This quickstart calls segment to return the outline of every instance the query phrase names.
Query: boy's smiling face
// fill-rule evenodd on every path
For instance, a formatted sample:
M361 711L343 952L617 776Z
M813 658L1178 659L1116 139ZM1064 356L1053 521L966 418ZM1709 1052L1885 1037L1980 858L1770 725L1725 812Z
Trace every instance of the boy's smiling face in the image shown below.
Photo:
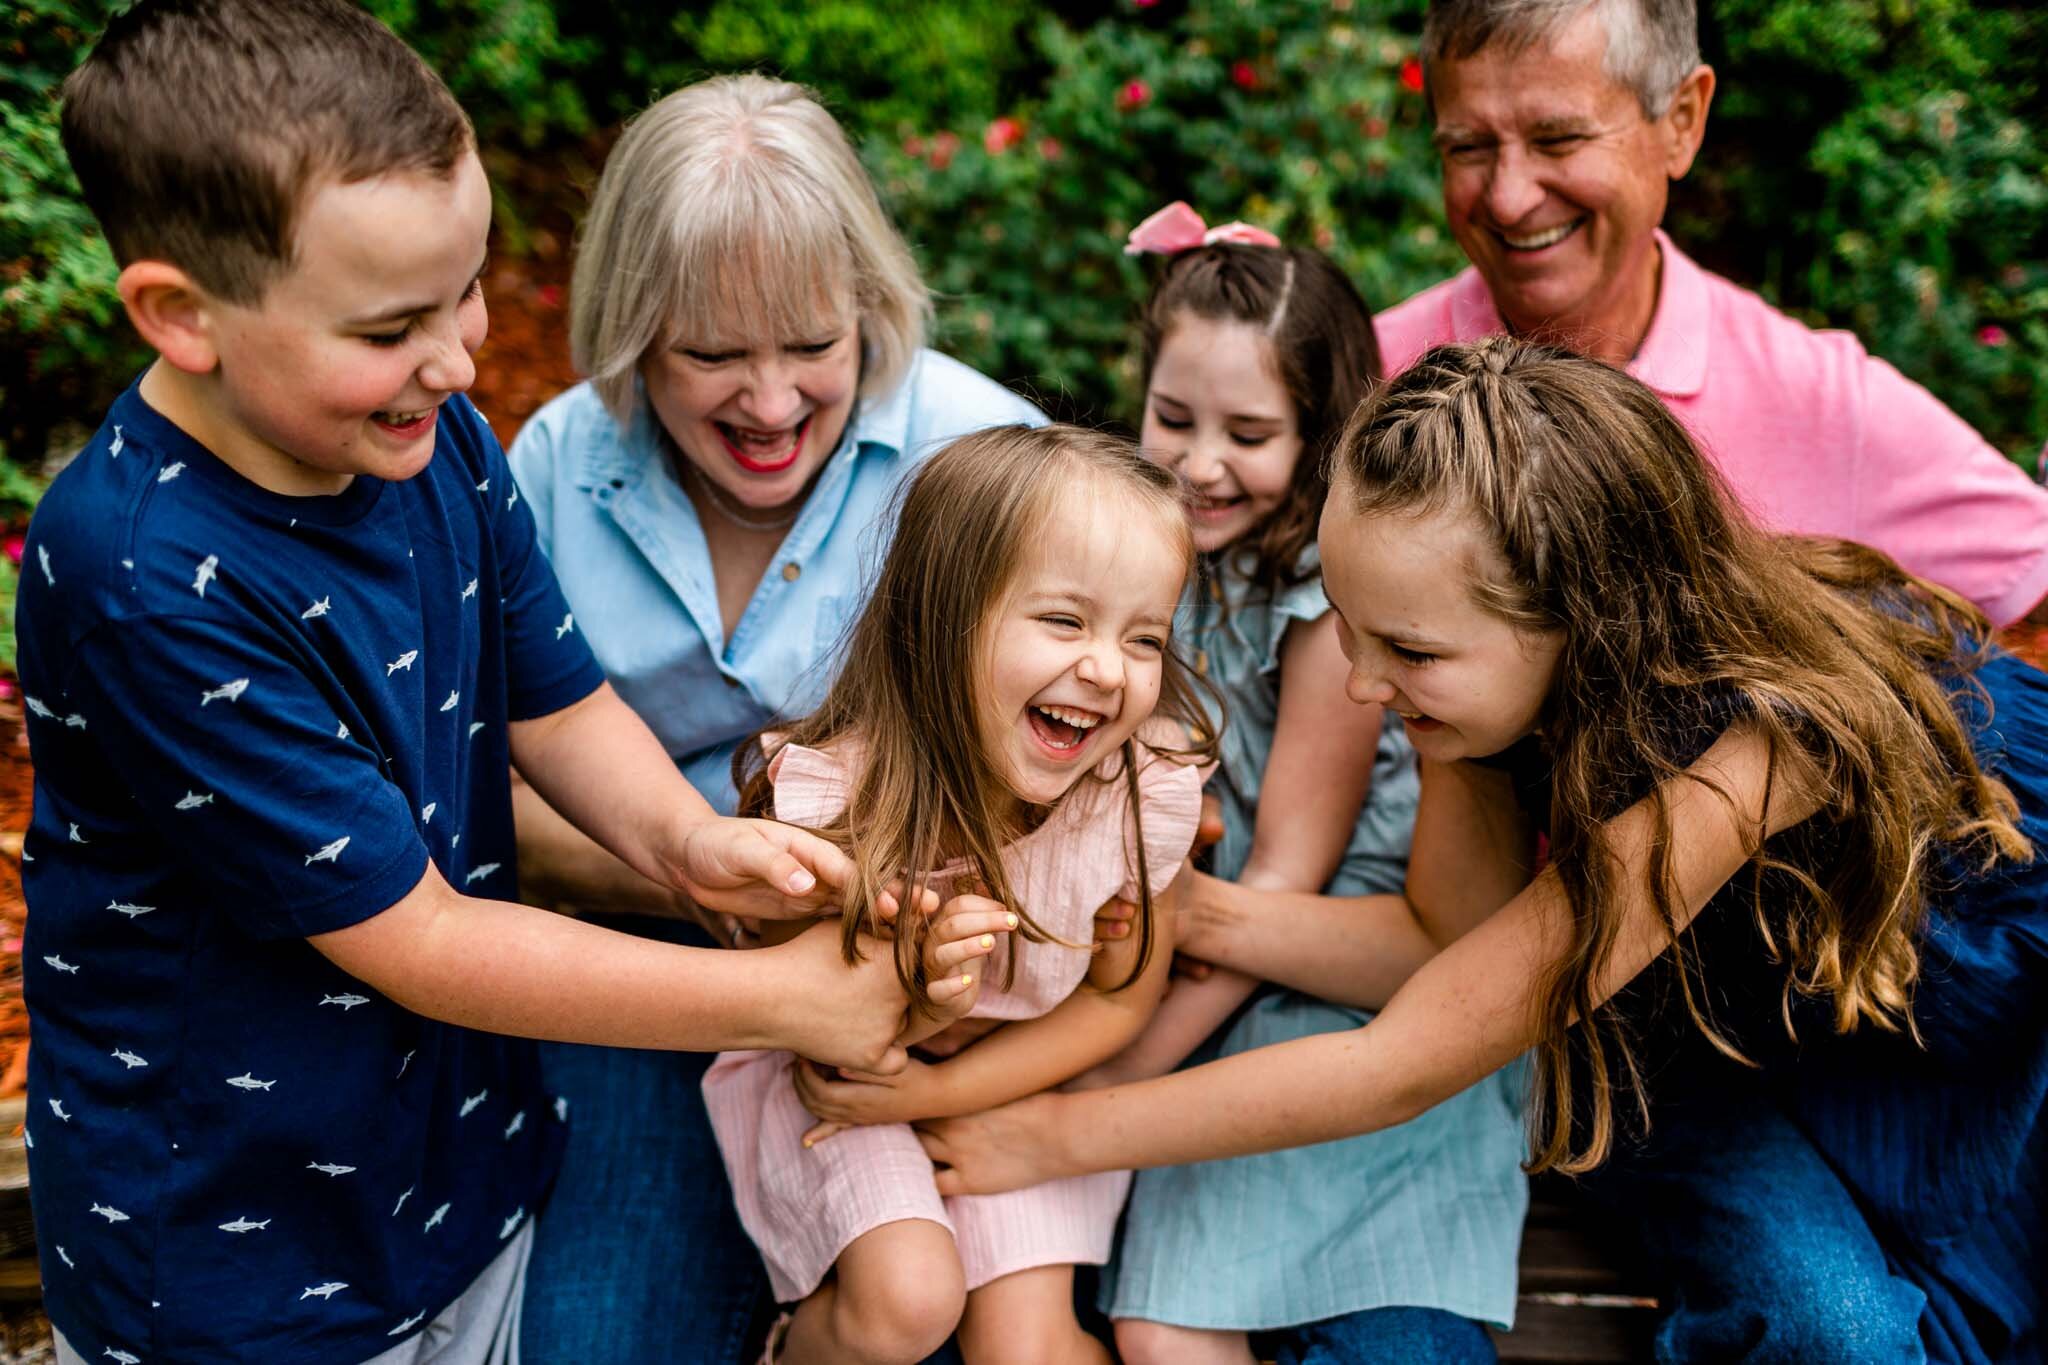
M423 471L433 452L440 403L469 387L475 373L471 357L486 335L486 315L480 285L491 213L491 196L481 165L472 151L445 178L407 170L347 184L328 179L316 183L299 209L294 261L252 307L206 299L216 366L194 436L259 486L291 495L333 494L359 473L396 481Z

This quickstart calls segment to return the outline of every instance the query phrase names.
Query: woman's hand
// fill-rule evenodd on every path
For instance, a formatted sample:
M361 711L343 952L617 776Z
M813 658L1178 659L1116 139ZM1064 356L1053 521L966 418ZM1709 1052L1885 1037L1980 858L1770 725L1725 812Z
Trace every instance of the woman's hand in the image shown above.
M935 1175L941 1195L988 1194L1023 1188L1077 1172L1063 1169L1057 1158L1062 1095L1046 1092L977 1114L918 1122L916 1135L937 1168Z
M774 1044L829 1065L859 1068L864 1074L885 1075L901 1070L908 1058L900 1042L909 1005L887 945L870 937L861 939L861 960L849 966L844 959L840 924L835 921L818 923L782 945L757 950L762 958L774 958L777 982L789 1001L784 1027Z
M804 1107L823 1121L804 1136L803 1145L808 1148L849 1126L904 1122L933 1117L944 1112L943 1086L936 1066L915 1060L891 1075L825 1067L798 1058L793 1069L794 1082Z

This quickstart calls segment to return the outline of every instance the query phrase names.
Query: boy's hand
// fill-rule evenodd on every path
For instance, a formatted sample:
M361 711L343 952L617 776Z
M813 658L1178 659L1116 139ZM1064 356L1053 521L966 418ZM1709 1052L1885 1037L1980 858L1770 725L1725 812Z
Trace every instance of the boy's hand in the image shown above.
M736 916L763 919L802 918L828 912L837 906L837 894L852 877L852 864L843 852L814 834L772 821L715 817L686 826L673 857L676 881L698 906ZM894 899L885 897L879 912L885 920L895 913Z
M850 1126L887 1123L903 1123L942 1116L945 1107L938 1067L914 1060L892 1076L822 1067L799 1058L793 1069L794 1082L805 1108L824 1121L806 1133L803 1142L807 1148Z
M788 1002L783 1031L771 1044L830 1065L851 1067L870 1074L891 1074L902 1069L908 1056L898 1041L903 1032L908 1002L887 944L871 938L861 939L861 960L849 966L844 960L840 924L829 920L812 926L785 944L757 950L762 955L776 955Z

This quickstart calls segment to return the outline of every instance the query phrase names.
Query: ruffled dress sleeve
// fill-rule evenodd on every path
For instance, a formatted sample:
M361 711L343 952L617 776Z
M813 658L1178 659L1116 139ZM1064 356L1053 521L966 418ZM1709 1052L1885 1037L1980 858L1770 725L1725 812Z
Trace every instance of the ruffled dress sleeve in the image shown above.
M839 817L849 803L853 785L853 774L838 754L786 743L769 762L768 773L773 791L775 819L784 823L812 828L824 827ZM764 743L774 743L773 736L764 736Z
M1141 846L1152 892L1159 893L1174 881L1193 846L1201 815L1202 789L1210 768L1176 758L1151 746L1156 743L1168 747L1186 742L1176 727L1165 727L1169 735L1148 726L1150 744L1142 737L1135 747L1138 758L1138 812L1142 835L1132 829L1127 800L1123 824L1126 877L1118 893L1123 898L1135 898L1140 890L1134 855Z

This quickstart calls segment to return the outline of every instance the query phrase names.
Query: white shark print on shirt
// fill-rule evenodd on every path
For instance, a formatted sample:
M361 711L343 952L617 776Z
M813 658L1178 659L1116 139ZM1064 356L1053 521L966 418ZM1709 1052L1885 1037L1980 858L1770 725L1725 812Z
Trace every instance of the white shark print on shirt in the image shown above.
M69 822L69 840L74 843L85 844L89 842L82 835L79 824L75 822Z
M410 671L419 654L418 649L405 651L396 659L387 665L387 678L397 671L402 670Z
M119 1061L128 1069L144 1068L148 1066L148 1062L139 1055L125 1049L117 1048L109 1055L114 1059Z
M109 453L112 458L118 458L125 444L121 425L115 425L114 430L114 436L109 447Z
M479 584L478 578L471 578L461 593L461 600L466 600L477 595Z
M569 1102L566 1096L557 1096L554 1101L554 1111L559 1121L567 1122L569 1108Z
M346 740L350 737L350 732L345 722L338 723L337 739Z
M118 1365L140 1365L141 1358L124 1350L112 1347L108 1347L103 1350L103 1357L111 1359Z
M54 586L54 575L52 569L50 557L46 547L39 545L37 549L38 562L46 577L49 586Z
M80 970L79 966L63 961L59 955L45 955L43 960L54 969L62 973L71 974L77 974Z
M215 799L214 793L199 794L188 790L187 794L175 804L174 809L182 811L194 809L200 806L213 803Z
M95 1203L88 1211L103 1217L111 1224L122 1221L130 1221L130 1216L116 1208Z
M488 1088L472 1096L466 1097L462 1103L458 1117L466 1117L488 1097Z
M58 719L57 715L44 703L36 697L24 694L24 701L32 714L47 719Z
M422 1310L403 1320L388 1332L386 1336L397 1336L406 1333L424 1319L424 1311Z
M429 824L438 806L438 802L430 802L421 810L421 820L423 825Z
M487 478L475 486L480 494L488 492L489 488L490 480Z
M396 1217L405 1203L413 1192L415 1187L409 1187L399 1196L395 1205L391 1216Z
M452 1207L452 1203L444 1203L433 1212L424 1224L423 1231L430 1231L444 1221L447 1214Z
M525 1122L525 1110L517 1112L505 1129L503 1134L504 1140L509 1140L517 1133L523 1129Z
M111 902L106 908L110 911L117 912L131 919L154 912L157 907L135 903Z
M353 1166L328 1163L314 1163L308 1163L306 1169L315 1170L334 1178L354 1172L357 1168Z
M501 1241L508 1239L518 1227L525 1215L524 1207L520 1206L502 1224L499 1236Z
M320 1003L323 1006L332 1004L340 1006L346 1012L361 1004L368 1003L371 998L351 993L337 995L324 995Z
M64 723L67 727L83 729L88 728L86 718L81 714L73 714L64 717Z
M201 702L202 708L215 700L224 700L233 703L248 689L251 680L245 677L225 682L217 687L203 692Z
M459 691L453 689L438 710L444 713L454 709L459 701Z
M555 630L555 637L558 641L573 629L573 612L565 614L562 622Z
M275 1078L268 1080L257 1080L251 1072L245 1072L240 1076L226 1079L225 1083L236 1088L248 1091L263 1090L268 1091L275 1086Z
M75 1262L69 1255L65 1248L61 1245L57 1245L55 1249L67 1267L75 1269Z
M309 866L314 861L326 861L338 863L338 857L350 841L351 836L346 835L323 846L313 854L305 856L305 865Z
M329 1299L334 1294L349 1287L346 1282L334 1281L328 1281L318 1285L305 1288L300 1296L301 1300L310 1297L318 1297L324 1300Z
M507 499L506 506L508 511L515 507L519 499L519 494L516 484Z
M407 1052L401 1061L401 1065L394 1079L402 1079L404 1073L413 1057L416 1055L416 1049Z
M197 566L194 580L192 585L196 593L203 599L207 584L216 578L219 560L217 555L209 554Z
M237 1234L266 1229L270 1225L271 1219L253 1221L239 1215L234 1221L217 1225L220 1230Z
M157 476L156 482L160 484L168 482L178 477L186 467L182 461L175 461L162 469Z
M331 595L317 600L301 613L300 620L306 620L323 617L329 614L331 606Z
M65 1122L69 1122L73 1116L65 1111L59 1099L52 1097L48 1102L50 1108L55 1116Z
M470 871L465 878L465 886L487 877L499 870L502 864L494 862L481 865Z
M476 721L470 724L467 737L473 739L477 732L484 728L484 722Z

